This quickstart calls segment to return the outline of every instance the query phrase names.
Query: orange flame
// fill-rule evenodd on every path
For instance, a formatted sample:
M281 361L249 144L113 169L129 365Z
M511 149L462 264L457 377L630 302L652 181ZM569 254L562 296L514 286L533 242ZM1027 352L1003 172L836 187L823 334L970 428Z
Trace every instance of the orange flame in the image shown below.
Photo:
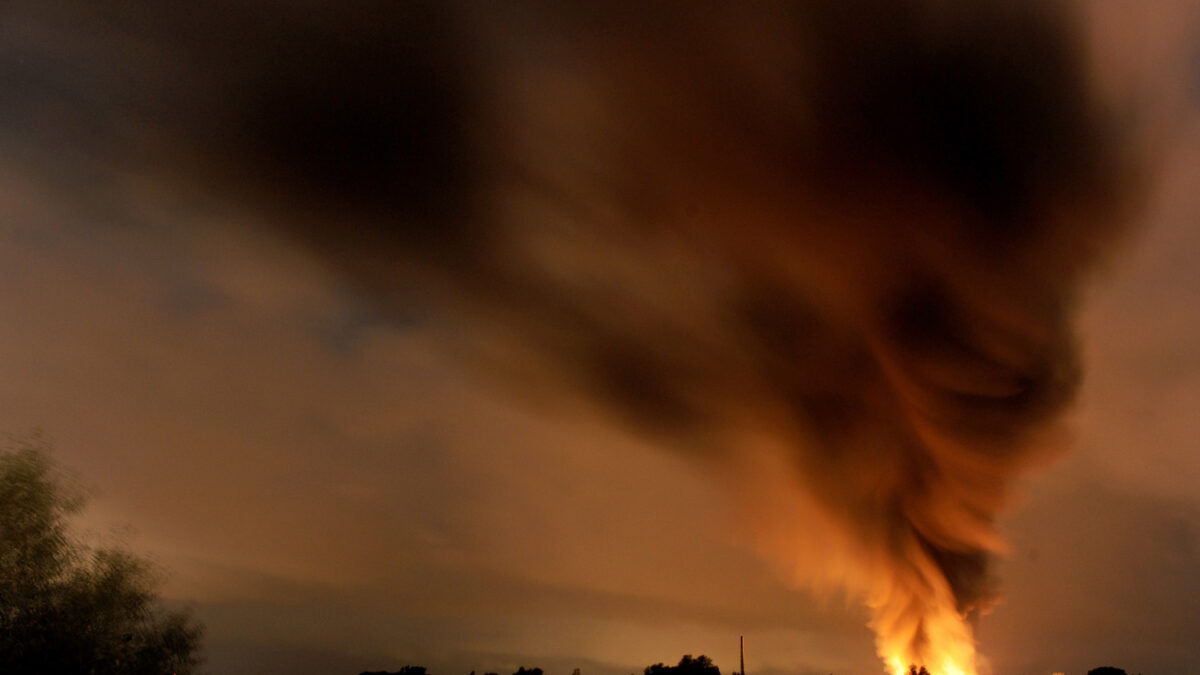
M959 611L954 595L942 572L928 556L920 552L913 552L905 566L892 570L890 577L879 585L869 603L873 616L870 626L876 631L878 650L892 675L907 675L910 664L926 667L930 675L977 675L976 664L977 658L972 628L963 613Z

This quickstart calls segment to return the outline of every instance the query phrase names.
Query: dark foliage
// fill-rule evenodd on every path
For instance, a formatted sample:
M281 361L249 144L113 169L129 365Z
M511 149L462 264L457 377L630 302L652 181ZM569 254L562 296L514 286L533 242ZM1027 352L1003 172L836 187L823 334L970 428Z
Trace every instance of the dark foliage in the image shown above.
M197 665L201 628L187 612L167 612L160 607L154 591L154 578L148 563L124 551L112 549L92 550L70 539L66 520L81 507L82 501L63 489L39 443L0 453L0 673L38 673L44 675L160 675L164 673L190 674Z
M1119 668L1109 666L1105 666L1089 670L1087 675L1127 675L1126 671Z
M715 666L710 658L704 655L694 658L690 655L684 655L676 666L666 666L662 663L655 664L644 669L644 675L720 675L719 667Z

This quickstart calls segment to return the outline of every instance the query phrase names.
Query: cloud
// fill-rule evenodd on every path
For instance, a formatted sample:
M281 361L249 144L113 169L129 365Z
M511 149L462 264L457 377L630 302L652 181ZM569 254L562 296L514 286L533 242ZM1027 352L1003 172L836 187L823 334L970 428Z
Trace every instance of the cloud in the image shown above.
M36 205L47 212L36 229L5 233L0 254L10 275L0 298L12 317L0 342L9 374L0 390L5 406L0 424L13 431L41 425L54 436L58 457L96 491L86 527L105 538L113 525L124 526L123 538L170 568L169 597L193 600L210 628L213 667L245 657L281 664L323 639L313 664L385 653L420 623L438 650L412 653L454 665L498 626L514 625L485 645L499 651L519 645L537 654L551 624L570 623L556 638L582 656L628 660L631 668L708 647L708 638L679 639L683 623L705 636L750 628L819 635L861 622L858 615L796 610L799 596L778 586L737 538L711 524L731 519L727 505L691 467L593 419L552 421L477 380L441 352L439 322L362 321L362 307L283 242L236 235L222 224L195 221L183 232L163 220L115 229L96 228L71 200L45 199ZM659 626L636 651L620 647L622 636ZM283 632L251 638L244 628L266 618ZM360 653L346 646L377 621ZM353 334L353 339L329 341L328 334Z
M1028 506L1006 527L1016 534L1019 551L999 569L1010 582L1011 596L1004 608L984 623L980 636L997 672L1055 668L1066 672L1081 671L1111 662L1134 672L1182 672L1193 659L1189 640L1182 634L1197 621L1195 600L1200 590L1191 571L1195 567L1200 530L1200 511L1193 501L1126 491L1121 483L1101 482L1069 466L1033 486ZM1090 460L1082 455L1069 464L1084 464Z
M1200 281L1194 262L1200 251L1194 226L1200 207L1193 190L1200 164L1200 144L1194 109L1189 126L1177 137L1162 171L1162 182L1148 211L1145 235L1122 262L1120 277L1099 286L1089 296L1084 322L1090 376L1084 388L1081 409L1081 444L1104 481L1128 490L1189 500L1195 499L1194 485L1200 478L1200 465L1194 452L1180 452L1181 448L1194 448L1194 426L1188 413L1200 392L1200 366L1194 349L1200 328L1195 318L1195 291Z

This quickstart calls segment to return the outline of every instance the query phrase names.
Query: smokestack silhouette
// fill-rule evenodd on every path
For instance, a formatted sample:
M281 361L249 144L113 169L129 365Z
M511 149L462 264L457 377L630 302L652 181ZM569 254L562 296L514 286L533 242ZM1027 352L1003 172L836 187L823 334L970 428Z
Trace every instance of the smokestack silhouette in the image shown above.
M1075 23L1063 7L1041 2L671 3L348 3L245 3L219 1L157 11L130 1L83 7L53 2L12 2L0 14L8 25L39 26L88 52L86 65L63 66L58 51L23 42L0 62L24 94L4 109L5 128L23 128L31 142L109 166L153 171L161 180L192 184L254 210L261 222L301 241L397 316L419 311L459 327L457 348L526 392L567 394L664 444L758 482L754 462L769 454L787 467L771 505L760 504L759 483L746 492L767 554L800 583L840 583L867 600L888 666L924 663L937 675L975 668L969 617L996 599L988 559L1004 547L993 525L1021 471L1056 447L1054 422L1072 399L1081 374L1070 321L1079 286L1115 237L1130 201L1128 154L1090 93ZM45 111L61 110L87 132L66 138Z

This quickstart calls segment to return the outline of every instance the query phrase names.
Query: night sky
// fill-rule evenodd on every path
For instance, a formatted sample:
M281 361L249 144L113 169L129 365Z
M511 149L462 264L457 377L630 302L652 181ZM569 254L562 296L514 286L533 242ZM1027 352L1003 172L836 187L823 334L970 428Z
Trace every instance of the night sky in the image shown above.
M794 532L796 568L837 566L804 514L779 515L772 466L738 465L675 446L710 432L672 397L635 394L656 423L633 418L574 371L558 371L536 359L543 346L591 347L569 334L594 320L559 301L610 297L592 288L531 300L522 275L464 263L469 247L435 241L417 226L398 244L376 245L380 219L457 219L462 157L476 141L428 122L459 114L457 99L435 87L411 119L434 139L409 149L421 164L389 167L407 181L397 196L373 182L370 160L291 159L253 116L241 127L226 98L269 87L250 77L212 86L195 57L213 50L214 69L253 62L254 48L217 55L220 15L164 19L129 2L105 18L59 3L16 3L0 15L0 73L7 100L0 105L0 431L20 438L40 429L52 442L54 457L91 495L81 526L89 538L127 545L163 566L165 599L190 605L205 626L206 673L336 675L422 664L436 675L543 667L549 675L622 675L687 654L709 654L725 673L737 670L738 635L745 635L747 672L762 675L882 673L862 599L831 584L801 581L766 540ZM1081 287L1075 318L1084 376L1075 401L1062 415L1072 449L1021 466L999 510L998 528L1009 544L995 568L1003 600L977 622L978 650L996 675L1079 674L1104 664L1150 675L1185 675L1200 664L1200 233L1200 4L1162 0L1139 4L1085 2L1084 48L1101 99L1125 105L1147 168L1132 219ZM725 273L671 240L643 258L601 226L585 230L586 256L549 237L540 260L598 269L630 288L648 287L637 318L670 307L672 329L704 336L680 349L737 366L707 314L685 310L690 290L724 289ZM536 141L523 157L572 175L605 175L618 152L579 131L613 124L604 114L589 118L591 90L552 109L583 122L548 129L593 154L561 163ZM359 81L333 87L318 73L305 95L375 109ZM768 421L712 396L695 405L727 431L735 420ZM553 64L563 45L549 41L496 67L512 75L530 60ZM400 66L455 51L432 38L401 47ZM745 387L747 407L770 399L721 369L696 387ZM334 30L379 41L363 11ZM163 35L194 20L197 42L172 50ZM181 72L210 92L189 112ZM577 201L610 222L604 195L583 191ZM322 119L284 117L288 133L319 128ZM661 213L661 204L638 193L632 213ZM683 270L684 285L664 284L660 267ZM387 79L393 64L372 62L365 76ZM670 172L647 159L638 169L654 179ZM740 439L771 435L765 426L736 430ZM541 277L577 282L549 264ZM362 226L362 241L339 239ZM515 129L505 143L527 143Z

